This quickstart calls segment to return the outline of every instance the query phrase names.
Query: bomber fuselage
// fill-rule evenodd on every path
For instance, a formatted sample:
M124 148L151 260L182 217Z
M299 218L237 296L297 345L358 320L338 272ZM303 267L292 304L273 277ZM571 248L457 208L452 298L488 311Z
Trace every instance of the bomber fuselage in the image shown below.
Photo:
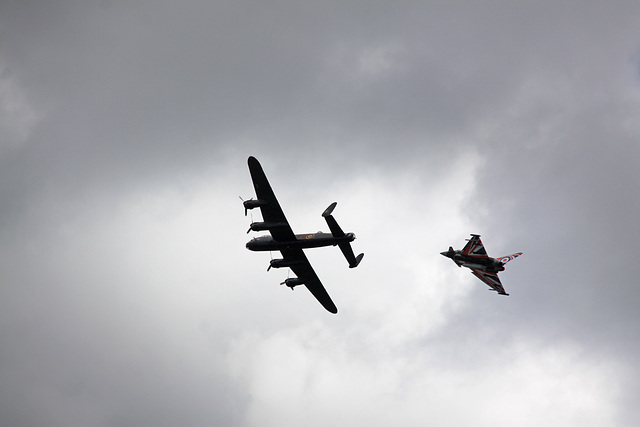
M356 239L354 233L347 233L343 236L339 237L335 237L330 233L316 232L318 233L300 234L295 236L296 239L292 241L280 241L274 240L272 236L266 235L255 237L246 244L246 248L253 251L265 251L282 250L298 248L303 249L330 246L335 246L341 243L346 243L351 242Z

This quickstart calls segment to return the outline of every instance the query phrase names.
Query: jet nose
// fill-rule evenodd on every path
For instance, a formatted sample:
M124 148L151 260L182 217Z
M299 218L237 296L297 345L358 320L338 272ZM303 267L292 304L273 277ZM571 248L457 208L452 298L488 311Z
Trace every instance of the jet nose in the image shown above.
M446 252L441 252L440 254L446 257L449 257L449 252L444 251Z

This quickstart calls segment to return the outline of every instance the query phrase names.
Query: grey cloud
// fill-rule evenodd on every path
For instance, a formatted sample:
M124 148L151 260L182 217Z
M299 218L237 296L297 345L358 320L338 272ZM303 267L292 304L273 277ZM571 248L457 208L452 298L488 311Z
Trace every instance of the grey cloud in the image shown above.
M592 398L594 422L637 425L637 384L620 378L637 378L637 269L634 257L639 205L633 189L637 182L638 8L634 2L538 5L462 2L310 4L226 2L4 2L0 7L0 135L8 140L0 143L0 275L2 287L2 421L7 424L130 424L253 425L264 412L276 423L297 422L311 411L320 423L331 418L308 407L309 398L316 398L357 424L373 406L348 392L357 390L406 415L407 424L445 419L424 413L425 404L456 410L469 406L488 424L510 425L538 409L537 425L561 418L568 425L585 425L569 410ZM323 228L319 213L335 196L347 227L355 231L366 258L357 271L348 271L333 252L309 255L342 311L328 321L305 292L278 293L279 273L263 272L264 257L244 251L246 223L237 196L252 196L245 158L251 154L260 158L296 232ZM521 250L526 254L507 268L502 279L511 296L506 300L488 294L479 282L438 258L437 251L460 245L469 232L481 232L491 255ZM540 389L525 388L505 419L494 402L473 406L474 394L487 390L506 397L514 386L509 374L524 382L533 371ZM277 373L290 372L293 385L304 384L311 360L322 363L302 397L269 382ZM332 384L346 401L337 402L325 384ZM554 405L538 391L560 392ZM574 385L586 389L573 400L567 391ZM452 383L460 385L460 396L447 387Z

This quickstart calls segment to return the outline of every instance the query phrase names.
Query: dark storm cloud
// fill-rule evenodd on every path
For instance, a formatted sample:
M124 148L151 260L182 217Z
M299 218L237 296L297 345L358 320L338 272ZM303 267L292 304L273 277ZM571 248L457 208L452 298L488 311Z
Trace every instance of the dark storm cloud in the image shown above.
M217 148L253 142L269 153L286 148L289 158L312 159L326 156L346 167L350 158L384 160L384 168L403 161L401 152L422 153L422 147L452 142L424 135L424 130L464 126L463 120L455 116L469 101L444 107L451 94L459 92L458 81L446 81L450 70L436 65L443 60L424 55L418 31L423 25L421 18L408 20L412 35L397 27L413 11L379 6L313 7L305 4L292 7L230 3L153 4L108 2L91 4L68 2L56 6L14 3L5 6L5 28L12 36L2 44L7 69L12 72L34 111L43 118L33 130L28 145L3 155L4 171L19 168L10 175L20 177L20 184L36 190L48 182L54 188L69 188L69 194L76 194L85 187L121 188L141 180L155 180L173 170L192 168L220 160Z
M634 259L634 247L640 234L636 219L640 211L640 204L634 194L634 185L640 180L635 165L640 157L638 146L624 128L628 113L623 113L613 120L605 118L608 114L605 107L595 112L581 112L576 120L561 124L552 132L558 139L554 141L530 141L530 148L514 147L510 141L501 147L495 146L500 153L488 161L488 168L480 183L477 203L491 212L491 217L484 219L492 233L506 234L502 230L512 230L502 243L515 250L523 250L533 261L523 266L528 281L519 280L517 285L526 296L520 307L518 320L526 328L546 328L549 336L563 335L584 343L606 357L624 357L633 360L638 349L636 337L639 333L635 310L640 296L636 283L640 272Z
M471 116L487 94L499 99L505 91L504 80L487 61L466 52L466 48L480 52L484 37L462 36L459 27L446 23L457 16L458 10L443 10L447 18L441 21L426 8L403 8L358 4L339 7L300 5L284 8L282 4L192 3L178 5L111 2L106 5L66 2L61 6L12 4L4 15L17 17L6 24L13 36L6 44L5 53L36 109L45 114L40 144L50 148L49 156L81 176L107 172L117 165L124 174L155 167L170 167L180 158L187 165L203 155L212 156L209 147L235 143L242 137L259 139L273 148L285 147L317 153L346 146L360 149L360 155L376 158L375 152L396 155L399 147L415 147L452 142L449 134L442 140L442 133L468 128ZM79 168L78 157L93 164ZM404 141L390 147L389 139Z
M550 302L560 300L567 308L567 317L578 323L590 323L575 331L611 330L615 322L618 331L631 329L624 340L637 334L635 322L611 316L612 312L632 314L630 308L637 299L633 278L638 272L631 259L631 249L640 231L633 220L640 211L640 205L632 190L639 177L634 166L640 156L640 152L636 143L637 127L630 124L638 109L632 104L612 104L611 97L626 90L637 90L637 81L616 79L617 68L631 68L627 53L617 57L613 55L606 68L614 78L603 79L598 71L581 85L573 86L556 97L544 96L536 106L543 113L531 116L527 113L514 117L515 123L499 123L485 141L494 154L487 157L487 166L479 186L478 203L492 211L491 229L498 231L502 226L514 230L508 241L526 240L543 265L559 268L562 275L554 278L553 270L538 272L538 285ZM536 122L524 122L518 119L528 116L535 117ZM594 86L592 93L583 93L585 86ZM570 304L577 299L583 303L578 305ZM596 312L602 315L594 318Z
M632 366L638 350L636 337L639 333L635 310L640 298L636 279L640 273L633 254L640 230L635 219L640 213L640 203L633 190L640 179L635 165L640 157L637 141L639 129L632 121L638 112L637 97L639 86L633 62L639 39L634 27L638 17L634 12L627 21L617 21L619 32L628 38L610 39L605 31L614 15L604 12L593 25L594 33L583 34L583 27L569 21L546 51L536 53L543 61L535 65L528 77L532 84L522 86L522 92L507 114L490 120L478 143L486 155L486 167L480 177L475 203L487 214L483 219L487 233L504 236L500 243L504 251L522 250L531 262L523 263L524 274L518 279L511 274L509 280L524 298L516 302L520 331L528 329L554 340L561 338L581 344L603 359L619 358ZM622 422L631 425L637 420L637 413L629 412ZM634 399L638 392L635 386L627 390ZM568 55L564 61L559 58L562 51ZM489 241L485 241L492 251L497 249ZM630 376L637 377L639 373L634 369Z

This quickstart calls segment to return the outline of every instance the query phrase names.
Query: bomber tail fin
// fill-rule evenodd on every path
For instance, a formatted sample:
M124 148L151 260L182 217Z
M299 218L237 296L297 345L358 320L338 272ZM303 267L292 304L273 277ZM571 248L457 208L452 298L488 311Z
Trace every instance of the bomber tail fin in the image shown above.
M325 219L329 227L331 232L334 237L344 237L345 234L333 216L331 215L337 204L337 202L333 202L323 213L322 215ZM338 245L349 264L350 269L358 266L364 256L363 252L356 257L349 242L345 242Z
M329 227L331 232L334 237L343 237L346 235L331 214L338 202L333 202L322 214L326 221Z
M350 243L343 243L338 245L347 260L349 264L349 268L353 268L357 267L363 258L365 253L362 253L355 257Z

